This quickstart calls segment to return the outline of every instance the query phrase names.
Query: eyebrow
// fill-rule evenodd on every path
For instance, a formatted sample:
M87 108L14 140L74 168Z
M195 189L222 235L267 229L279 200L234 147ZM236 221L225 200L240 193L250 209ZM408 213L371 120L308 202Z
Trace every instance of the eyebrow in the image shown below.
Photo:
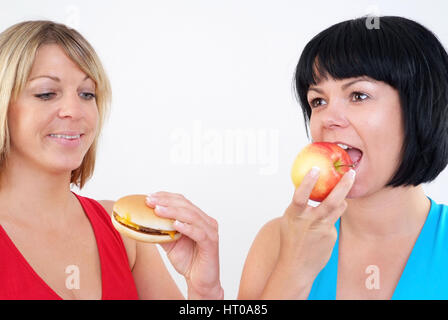
M48 78L54 81L59 82L60 82L60 78L56 77L58 76L43 75L39 75L39 76L34 77L30 79L29 78L29 83L30 82L39 78ZM89 78L88 74L82 81L84 81L88 79L89 79Z
M355 83L363 81L367 81L373 83L377 82L367 77L361 77L348 82L342 85L342 89L344 90L346 89ZM316 87L309 87L308 91L309 90L310 91L312 90L317 92L323 94L323 90Z

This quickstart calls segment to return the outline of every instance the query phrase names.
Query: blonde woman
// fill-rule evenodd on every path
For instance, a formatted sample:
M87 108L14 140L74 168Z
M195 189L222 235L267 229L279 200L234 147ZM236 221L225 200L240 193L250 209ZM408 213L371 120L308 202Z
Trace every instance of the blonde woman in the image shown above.
M0 299L180 299L184 298L165 267L156 247L151 244L139 243L119 235L109 221L114 201L98 201L77 195L70 190L71 183L82 188L93 172L97 142L111 96L108 79L94 50L78 32L63 25L48 21L27 21L13 26L0 34L0 277ZM176 270L186 278L189 299L223 299L223 292L219 278L217 221L207 215L181 195L158 191L148 197L147 202L161 216L176 219L175 228L184 235L176 242L164 245L170 261ZM78 276L77 281L70 281L69 276Z

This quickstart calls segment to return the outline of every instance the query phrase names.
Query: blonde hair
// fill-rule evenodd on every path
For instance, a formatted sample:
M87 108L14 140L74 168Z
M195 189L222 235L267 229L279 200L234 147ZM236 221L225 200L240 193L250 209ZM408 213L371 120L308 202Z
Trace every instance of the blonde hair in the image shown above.
M98 128L95 139L86 154L79 168L72 171L70 183L82 188L93 173L95 163L97 144L102 127L109 110L111 95L110 82L95 51L85 38L76 31L64 25L50 21L25 21L12 26L0 33L0 168L4 165L10 149L10 138L7 120L8 108L11 102L16 100L26 85L38 48L45 44L56 44L60 46L75 64L96 83L96 101L99 114Z

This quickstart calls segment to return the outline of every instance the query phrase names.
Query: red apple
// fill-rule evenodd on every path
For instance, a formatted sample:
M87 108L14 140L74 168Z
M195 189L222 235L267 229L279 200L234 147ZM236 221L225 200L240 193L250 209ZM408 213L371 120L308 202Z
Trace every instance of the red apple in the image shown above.
M320 174L318 180L315 185L310 196L311 200L320 202L324 200L333 189L342 177L353 165L351 158L346 151L335 143L323 142L316 142L308 145L300 151L293 164L291 174L292 180L296 188L300 185L304 177L314 165L320 168Z

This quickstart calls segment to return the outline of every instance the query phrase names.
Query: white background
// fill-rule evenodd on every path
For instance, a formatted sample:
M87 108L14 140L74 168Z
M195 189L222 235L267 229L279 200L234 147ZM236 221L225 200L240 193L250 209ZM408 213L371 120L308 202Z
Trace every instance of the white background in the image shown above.
M7 1L1 0L0 31L22 20L48 19L67 24L79 30L94 46L105 66L113 86L113 105L100 142L95 173L84 189L74 191L97 200L118 198L130 193L149 193L162 190L183 194L204 211L218 220L220 225L221 278L227 300L236 298L241 273L246 255L257 232L266 221L282 214L289 203L293 192L293 186L290 180L290 167L297 152L308 143L300 109L292 89L293 72L303 47L313 36L334 23L372 13L403 16L418 21L434 32L444 45L448 45L447 1L331 1L243 0L77 1ZM433 184L423 186L428 195L438 202L447 203L448 174L446 169ZM168 265L174 278L186 296L186 287L182 278ZM244 141L243 149L237 149L238 141ZM244 140L234 139L236 134Z

